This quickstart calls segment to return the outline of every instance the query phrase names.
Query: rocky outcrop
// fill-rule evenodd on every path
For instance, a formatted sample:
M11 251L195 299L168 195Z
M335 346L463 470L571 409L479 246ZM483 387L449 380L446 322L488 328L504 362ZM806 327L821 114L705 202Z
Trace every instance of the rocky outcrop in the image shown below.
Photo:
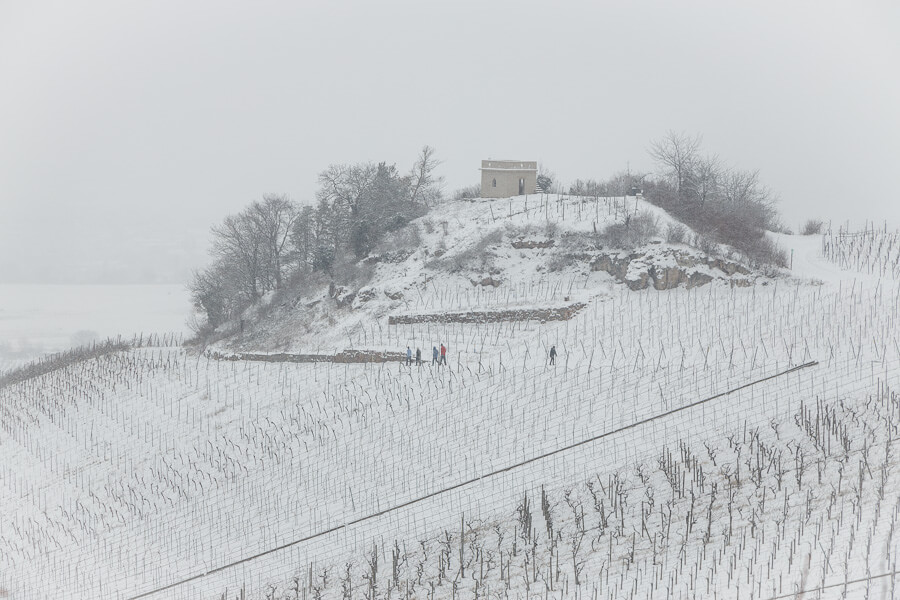
M502 284L501 280L489 276L479 280L470 280L473 286L483 286L498 287Z
M728 281L732 286L747 287L753 283L749 278L735 278L734 275L750 275L751 271L743 265L720 258L700 257L676 250L671 250L660 254L650 254L636 253L612 255L608 254L592 255L590 262L590 270L606 272L635 291L652 287L657 290L665 290L680 287L690 288L704 285L718 278ZM722 277L718 277L708 271L717 271L722 273ZM584 256L573 257L584 259Z
M357 293L356 298L359 303L364 303L373 300L377 297L377 293L374 289L366 288L362 289Z
M342 286L338 286L332 281L329 286L328 295L335 303L339 307L351 306L356 297L357 293L350 290Z
M591 263L591 270L596 271L604 271L611 275L620 281L625 281L629 269L630 263L641 255L633 254L621 257L602 254L594 259Z

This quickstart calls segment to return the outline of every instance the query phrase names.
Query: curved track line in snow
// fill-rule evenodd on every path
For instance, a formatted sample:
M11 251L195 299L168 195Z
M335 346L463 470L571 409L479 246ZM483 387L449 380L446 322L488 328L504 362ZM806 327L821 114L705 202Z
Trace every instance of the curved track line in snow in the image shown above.
M309 535L187 578L140 594L128 597L127 600L136 600L148 597L255 560L300 544L413 505L438 496L556 455L600 440L698 406L750 387L800 370L818 365L818 361L811 361L772 375L671 410L637 421L614 430L603 433L528 459L430 493L385 509Z

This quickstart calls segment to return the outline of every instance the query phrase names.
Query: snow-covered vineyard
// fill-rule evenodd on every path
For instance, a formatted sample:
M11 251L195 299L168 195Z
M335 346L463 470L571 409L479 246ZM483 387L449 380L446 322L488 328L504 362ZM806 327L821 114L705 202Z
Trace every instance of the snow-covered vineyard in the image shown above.
M472 286L457 276L419 284L409 263L390 264L379 290L402 300L346 299L360 310L366 302L403 315L586 304L566 320L388 324L387 318L346 317L322 345L396 351L420 346L429 360L421 368L396 362L355 364L216 360L168 343L146 346L81 362L0 389L0 586L10 598L442 598L788 598L805 589L809 598L889 598L895 593L900 480L895 443L900 425L900 286L892 279L841 269L821 258L821 237L798 239L797 263L818 280L779 278L735 286L735 272L702 287L632 291L601 270L525 273L523 252L551 252L542 245L500 255L504 284ZM435 226L432 249L442 234L463 249L504 216L485 204L469 222ZM600 202L553 206L573 229L592 230L604 209L613 220L629 207ZM430 349L443 341L451 349L448 367L430 366ZM510 200L506 221L552 210L549 204L517 209ZM644 254L663 264L671 245L659 244ZM556 366L546 364L551 344L560 352Z
M822 238L823 255L842 267L881 277L900 278L900 233L867 229L862 231L846 231L840 230L834 233L830 232Z

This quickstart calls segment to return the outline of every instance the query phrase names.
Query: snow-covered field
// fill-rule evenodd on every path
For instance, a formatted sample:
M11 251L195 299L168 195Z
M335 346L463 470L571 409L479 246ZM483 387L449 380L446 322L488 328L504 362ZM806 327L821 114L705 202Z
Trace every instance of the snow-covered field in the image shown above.
M0 585L11 598L454 598L788 598L799 590L822 589L805 597L891 598L895 579L900 488L895 442L900 429L899 283L836 267L817 252L821 237L793 238L798 279L768 280L747 288L718 283L689 289L631 291L589 273L576 297L588 305L568 321L389 325L381 309L403 312L553 305L576 295L562 286L578 273L525 273L520 253L505 257L506 286L467 295L455 285L415 284L417 274L392 265L390 286L423 294L398 305L379 304L377 320L334 335L360 348L428 348L442 340L450 347L449 367L320 363L308 364L210 360L176 347L138 348L67 367L0 390ZM457 232L477 227L460 212ZM560 350L556 366L546 364L550 345Z
M0 371L33 359L47 353L59 352L73 346L118 335L129 336L142 333L187 333L187 323L192 311L189 296L184 285L48 285L0 284Z

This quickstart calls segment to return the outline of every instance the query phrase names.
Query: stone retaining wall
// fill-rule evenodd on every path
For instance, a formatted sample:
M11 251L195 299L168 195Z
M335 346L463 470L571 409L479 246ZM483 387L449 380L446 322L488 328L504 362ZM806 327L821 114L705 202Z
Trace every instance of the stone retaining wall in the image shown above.
M329 362L340 363L365 363L398 362L405 361L405 354L398 352L385 352L369 350L345 350L334 355L324 354L293 354L287 353L267 354L245 353L224 354L216 352L209 353L209 357L216 360L276 362L307 363Z
M393 315L389 317L388 323L393 325L398 324L441 323L482 323L506 321L525 321L534 320L542 322L549 321L561 321L570 319L579 311L587 305L583 303L577 303L565 307L541 309L517 309L501 311L491 311L456 313L444 313L409 315Z
M511 242L512 247L516 249L527 249L550 248L554 246L555 242L552 240L516 240Z

